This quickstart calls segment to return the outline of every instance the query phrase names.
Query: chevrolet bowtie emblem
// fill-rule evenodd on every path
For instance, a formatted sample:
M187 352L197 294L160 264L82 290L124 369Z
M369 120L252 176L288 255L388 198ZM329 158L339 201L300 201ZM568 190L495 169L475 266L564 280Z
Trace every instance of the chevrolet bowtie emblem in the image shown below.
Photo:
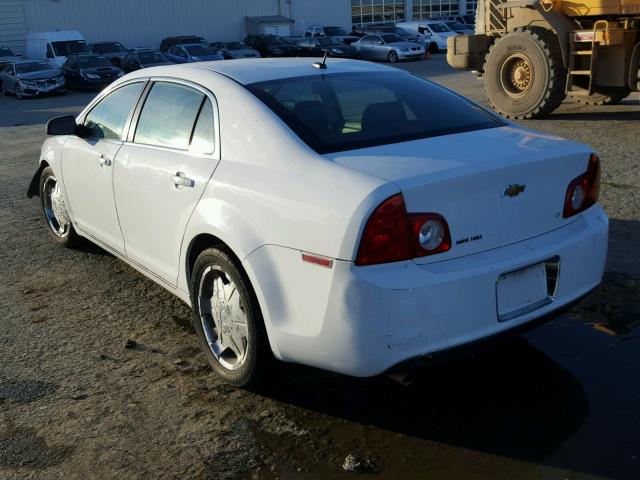
M504 191L502 196L505 197L515 197L519 195L521 193L525 191L526 185L518 184L511 184L507 187L506 187Z

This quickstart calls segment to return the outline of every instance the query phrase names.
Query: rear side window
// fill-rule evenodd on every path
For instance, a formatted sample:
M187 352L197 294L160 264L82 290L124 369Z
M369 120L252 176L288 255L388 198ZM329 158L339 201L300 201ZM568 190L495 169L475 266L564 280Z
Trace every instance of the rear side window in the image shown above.
M142 91L144 86L144 82L139 82L124 86L114 91L107 96L95 106L85 118L85 126L92 129L92 138L102 139L123 140L124 129L128 116L136 104Z
M207 97L198 116L198 118L194 129L190 147L191 151L199 153L212 153L214 150L214 113L212 103Z
M469 101L441 87L411 74L402 72L369 72L361 73L326 74L295 78L290 78L253 84L246 87L270 108L309 146L319 153L329 153L482 129L498 127L504 125L500 119Z
M189 87L178 84L163 82L157 82L153 86L145 102L140 115L135 133L134 142L144 144L188 150L195 122L205 98L203 94Z

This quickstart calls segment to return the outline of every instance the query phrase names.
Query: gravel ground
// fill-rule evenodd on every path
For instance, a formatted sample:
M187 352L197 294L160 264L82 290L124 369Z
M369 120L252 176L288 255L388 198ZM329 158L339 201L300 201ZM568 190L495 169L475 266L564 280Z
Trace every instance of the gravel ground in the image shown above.
M89 243L77 250L55 249L44 230L36 201L24 198L44 136L42 123L55 114L79 111L91 96L75 93L68 96L19 102L14 98L0 98L0 266L3 272L0 293L0 479L109 478L350 478L352 469L379 478L640 478L640 378L640 287L640 168L640 102L637 92L618 106L585 107L569 102L547 119L521 122L526 126L587 143L599 151L603 164L602 202L611 218L610 252L604 284L593 296L565 316L517 340L478 355L423 370L412 388L401 387L384 378L353 379L300 366L284 365L272 385L255 392L232 388L218 381L209 370L190 327L190 311L184 304L115 258ZM484 103L481 83L470 74L451 71L440 55L430 61L401 65Z

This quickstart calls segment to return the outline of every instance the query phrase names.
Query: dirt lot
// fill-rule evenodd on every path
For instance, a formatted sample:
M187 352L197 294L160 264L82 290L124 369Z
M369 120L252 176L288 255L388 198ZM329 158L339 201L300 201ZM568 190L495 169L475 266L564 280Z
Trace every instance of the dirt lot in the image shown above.
M566 316L498 348L465 359L424 369L413 386L405 389L385 378L353 379L294 365L284 365L272 385L255 393L222 385L209 371L190 328L190 310L159 287L99 248L88 245L78 250L55 249L42 226L37 201L24 198L44 135L42 124L53 115L81 110L91 96L76 93L63 97L18 102L15 98L0 98L0 263L0 479L110 478L346 478L356 475L342 470L345 457L352 455L377 478L474 478L515 479L640 478L640 155L640 101L637 93L618 106L585 107L569 102L546 120L521 122L526 126L591 144L600 153L603 164L602 202L611 218L610 254L603 286L589 299ZM431 60L402 66L483 102L482 84L469 74L450 71L440 55Z

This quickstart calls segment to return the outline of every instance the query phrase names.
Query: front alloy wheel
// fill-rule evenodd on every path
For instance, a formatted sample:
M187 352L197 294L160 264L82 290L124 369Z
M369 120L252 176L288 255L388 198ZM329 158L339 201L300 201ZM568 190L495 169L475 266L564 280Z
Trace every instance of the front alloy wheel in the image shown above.
M398 60L398 56L397 52L396 52L392 50L392 51L389 52L388 57L388 61L391 63L396 63Z
M48 232L55 242L64 247L70 247L76 244L79 239L73 227L65 204L63 192L51 167L46 167L42 172L40 179L40 183L39 194L41 202L42 214L46 224Z
M209 248L199 255L194 265L190 284L194 326L210 365L217 374L229 383L244 387L258 383L264 379L272 357L259 306L251 285L239 263L226 252L218 248Z

